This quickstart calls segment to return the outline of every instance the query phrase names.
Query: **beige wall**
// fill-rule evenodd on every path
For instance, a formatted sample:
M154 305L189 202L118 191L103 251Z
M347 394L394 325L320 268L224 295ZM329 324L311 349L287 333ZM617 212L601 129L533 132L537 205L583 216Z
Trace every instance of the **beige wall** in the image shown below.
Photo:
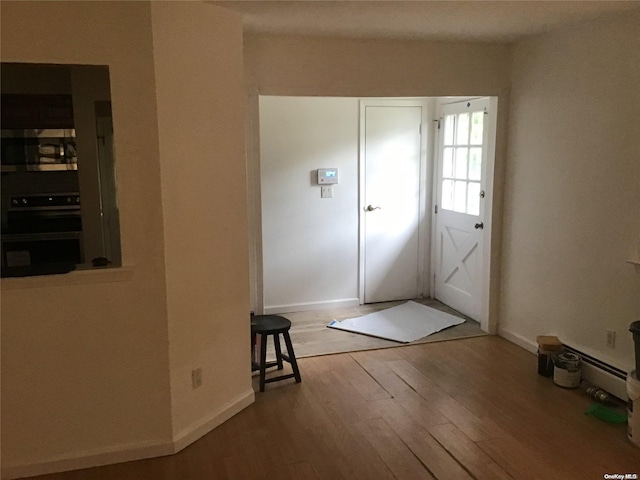
M359 97L444 96L498 96L498 116L494 187L491 283L489 313L493 323L497 318L499 297L500 241L502 214L503 175L506 153L506 136L510 78L510 45L483 43L355 39L256 34L245 36L245 82L248 95L331 96ZM253 242L260 237L259 205L254 203L252 215ZM249 151L250 171L259 172L259 154L254 141L254 149ZM260 245L255 247L257 255L255 298L260 300ZM256 130L258 123L257 101L249 101L253 108L249 124Z
M250 354L246 176L244 154L244 94L242 76L242 22L238 14L198 2L175 3L159 2L152 5L153 34L160 141L160 154L169 330L174 435L184 435L211 413L235 400L253 401L253 392L248 368ZM197 390L192 389L191 370L202 367L203 383Z
M515 47L514 56L505 204L501 323L502 331L531 344L539 334L556 334L564 341L624 369L630 368L633 361L631 335L628 331L629 324L640 317L640 275L624 260L639 255L640 237L640 58L637 53L640 43L639 17L637 13L524 41ZM614 350L605 346L605 328L617 332L617 345Z
M168 339L165 295L160 185L150 11L148 3L57 2L2 2L2 61L106 65L110 67L121 213L123 258L132 269L115 277L112 272L75 273L59 281L55 278L2 279L2 461L5 468L92 453L125 445L146 444L171 437Z
M440 42L351 39L254 34L245 36L245 76L248 92L253 94L274 95L340 96L426 96L503 95L509 84L509 49L508 45L458 42Z
M204 3L92 2L2 2L2 61L107 65L110 69L123 262L124 268L76 272L62 276L2 279L2 475L36 473L170 453L202 435L253 399L249 373L246 186L243 151L243 96L241 72L241 34L239 18ZM205 383L198 390L191 390L191 368L202 366Z

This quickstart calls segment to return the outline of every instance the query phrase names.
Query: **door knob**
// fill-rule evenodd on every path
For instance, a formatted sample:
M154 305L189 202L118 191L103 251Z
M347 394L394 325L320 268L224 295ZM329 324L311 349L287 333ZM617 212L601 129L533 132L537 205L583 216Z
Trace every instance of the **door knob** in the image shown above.
M373 211L377 209L381 209L382 208L378 206L376 207L371 206L373 205L368 205L365 210L370 212Z
M484 225L483 226L483 222L479 222L481 223L476 223L474 226L475 229L483 229Z

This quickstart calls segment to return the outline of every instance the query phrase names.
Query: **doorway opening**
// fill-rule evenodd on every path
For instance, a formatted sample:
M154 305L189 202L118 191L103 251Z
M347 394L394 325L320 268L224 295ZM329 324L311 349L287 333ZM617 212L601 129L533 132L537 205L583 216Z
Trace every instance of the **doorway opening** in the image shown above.
M249 125L249 175L252 215L252 307L257 313L278 314L320 310L329 316L337 309L354 309L379 302L418 299L438 300L478 322L484 331L490 331L488 291L490 268L491 203L497 98L464 97L382 98L257 96L249 99L249 109L255 113ZM440 291L463 291L462 274L472 273L483 282L475 288L481 306L472 312L463 310L448 295L445 302ZM484 240L470 250L473 255L452 253L465 244L462 228L440 222L442 213L462 214L459 204L465 203L464 215L470 215L472 234ZM326 185L318 181L318 170L336 172L337 183Z

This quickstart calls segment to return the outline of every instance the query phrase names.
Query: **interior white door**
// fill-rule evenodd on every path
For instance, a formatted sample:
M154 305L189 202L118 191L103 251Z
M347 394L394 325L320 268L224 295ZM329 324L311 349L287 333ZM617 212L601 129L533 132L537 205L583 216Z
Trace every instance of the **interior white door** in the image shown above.
M489 120L489 115L496 113L489 111L489 98L444 105L441 110L437 162L436 188L437 192L435 223L435 298L477 321L481 321L488 265L484 260L484 248L489 245L490 218L489 211L485 211L491 191L487 187L487 172L492 171L495 136L495 119Z
M365 105L363 153L364 157L364 191L361 214L364 225L364 280L364 303L368 303L415 298L419 295L419 243L421 136L422 106L369 106Z

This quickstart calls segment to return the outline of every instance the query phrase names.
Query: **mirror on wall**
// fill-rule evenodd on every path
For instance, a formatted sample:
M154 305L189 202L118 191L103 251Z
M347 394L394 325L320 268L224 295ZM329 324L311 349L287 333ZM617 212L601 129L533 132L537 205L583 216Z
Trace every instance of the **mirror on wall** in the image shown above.
M109 75L109 67L103 66L2 63L0 68L1 82L1 140L0 144L2 236L1 243L2 277L62 273L78 268L102 268L121 265L119 221Z

